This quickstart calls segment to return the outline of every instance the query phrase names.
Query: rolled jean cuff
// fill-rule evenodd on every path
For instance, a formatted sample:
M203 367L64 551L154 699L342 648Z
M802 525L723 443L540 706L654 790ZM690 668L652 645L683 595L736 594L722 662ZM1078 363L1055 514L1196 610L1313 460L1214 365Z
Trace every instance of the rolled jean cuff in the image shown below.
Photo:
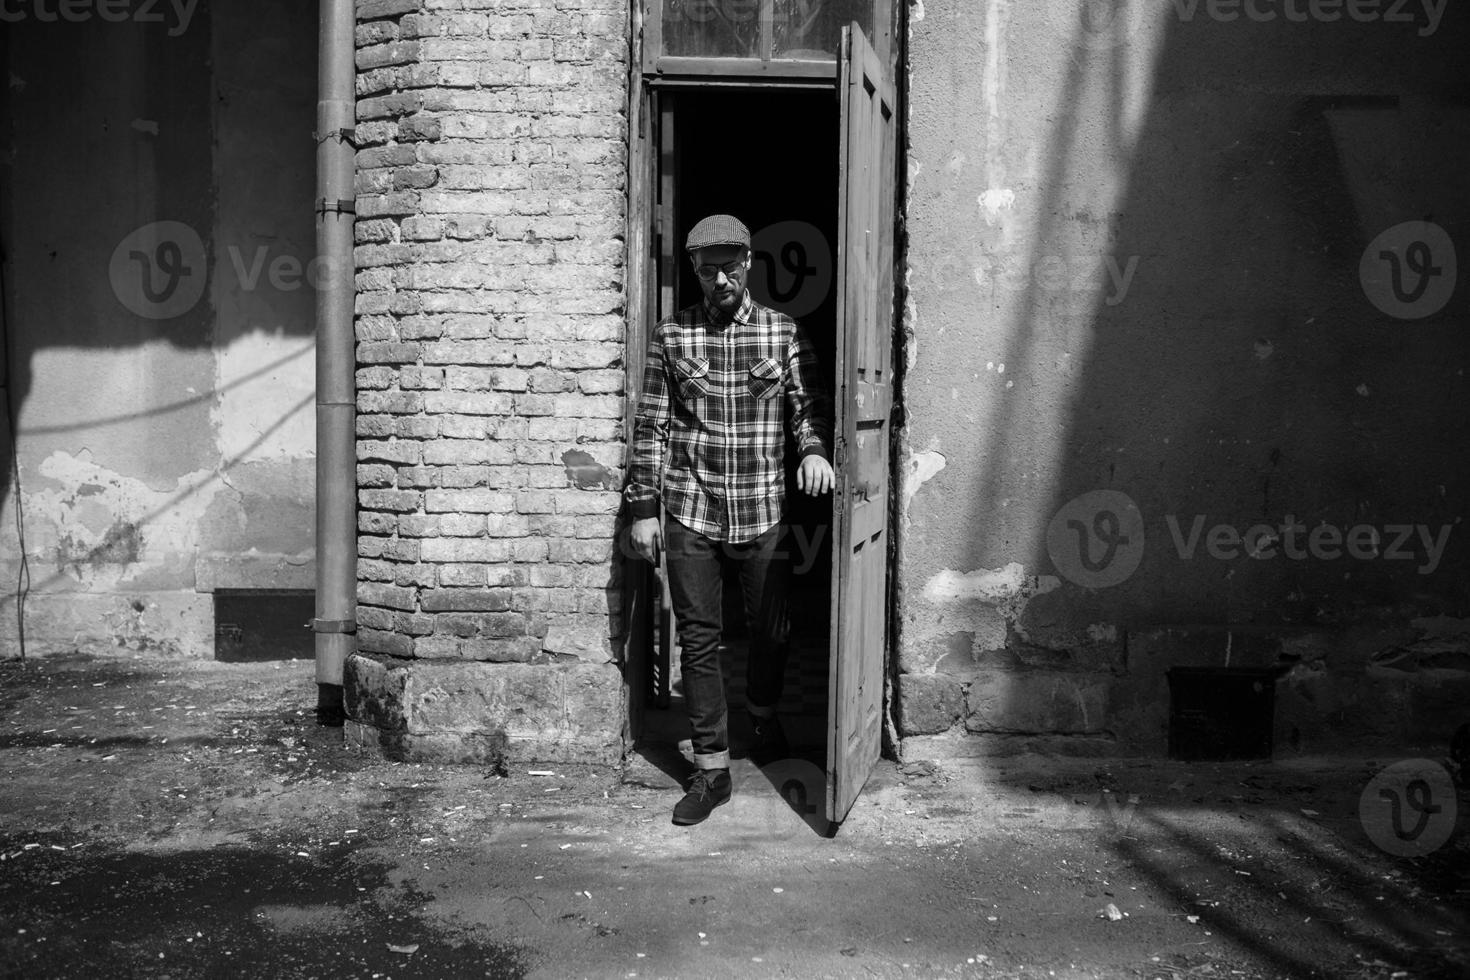
M730 769L730 755L728 750L706 754L693 754L693 763L695 768L704 770L725 769Z

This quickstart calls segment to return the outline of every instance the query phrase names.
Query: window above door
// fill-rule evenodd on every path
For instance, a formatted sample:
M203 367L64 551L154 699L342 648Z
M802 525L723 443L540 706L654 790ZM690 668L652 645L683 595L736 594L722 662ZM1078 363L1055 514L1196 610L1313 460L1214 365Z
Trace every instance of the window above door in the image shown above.
M891 46L897 13L896 0L644 0L643 69L651 75L789 78L835 78L837 57L843 27L856 21L886 63Z

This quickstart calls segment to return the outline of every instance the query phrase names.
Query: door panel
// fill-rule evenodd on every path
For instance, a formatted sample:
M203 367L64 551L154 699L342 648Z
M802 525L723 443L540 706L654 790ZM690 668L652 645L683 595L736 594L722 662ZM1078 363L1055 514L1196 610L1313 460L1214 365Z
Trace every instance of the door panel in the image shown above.
M841 134L838 262L837 379L835 430L837 483L834 495L834 563L830 667L827 817L835 823L845 818L880 754L887 615L889 458L893 297L894 174L896 148L894 91L879 59L856 23L845 30L840 61Z

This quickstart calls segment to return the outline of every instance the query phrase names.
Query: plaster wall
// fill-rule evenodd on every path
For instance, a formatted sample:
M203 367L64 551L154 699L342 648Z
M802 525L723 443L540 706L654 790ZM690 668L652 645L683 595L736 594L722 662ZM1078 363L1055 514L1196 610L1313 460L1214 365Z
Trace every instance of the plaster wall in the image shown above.
M311 259L315 34L313 11L284 1L219 0L194 7L187 22L23 19L7 26L3 229L10 345L7 372L19 438L6 431L0 450L19 465L20 499L10 479L0 497L0 572L6 583L0 654L18 648L15 593L21 549L15 514L19 502L31 584L25 603L28 653L143 646L188 656L213 655L212 589L218 588L310 588L313 576L312 290L289 273Z
M1117 3L1108 22L1086 3L927 2L908 8L907 254L898 582L897 714L907 753L981 753L1039 737L1080 750L1163 750L1169 715L1164 672L1175 666L1278 666L1277 744L1306 752L1360 737L1361 741L1432 739L1454 711L1429 706L1419 694L1465 688L1465 494L1466 291L1451 286L1470 215L1464 179L1470 132L1457 65L1466 26L1422 7L1406 22L1308 16L1255 22L1226 4ZM1433 242L1439 269L1418 307L1380 308L1386 274L1383 233ZM1454 650L1454 670L1422 664L1429 647Z

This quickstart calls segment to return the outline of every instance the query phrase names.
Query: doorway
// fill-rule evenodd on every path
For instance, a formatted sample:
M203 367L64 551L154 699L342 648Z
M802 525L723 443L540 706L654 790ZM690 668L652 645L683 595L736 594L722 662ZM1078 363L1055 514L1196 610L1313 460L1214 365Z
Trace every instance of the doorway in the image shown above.
M893 65L870 44L859 22L844 27L834 62L795 62L790 66L728 58L678 59L683 77L645 76L630 94L629 277L628 318L630 350L645 350L648 333L657 319L693 301L697 288L680 246L690 226L707 213L730 211L744 219L753 231L752 293L804 322L832 383L834 492L821 502L792 495L789 516L806 546L797 596L795 679L791 692L820 691L825 672L825 723L817 696L784 705L797 755L814 763L820 751L826 818L834 826L844 819L880 755L890 602L888 566L895 301L897 118ZM675 708L677 651L667 589L652 568L636 567L628 591L630 724L640 744L665 743L688 724ZM726 616L727 669L739 676L739 614ZM628 358L629 394L641 390L643 357ZM738 719L742 692L728 691ZM628 399L626 423L631 432L635 398ZM825 632L828 657L815 654Z
M829 394L835 392L839 117L833 90L692 87L660 89L651 100L657 195L656 319L699 301L700 291L682 247L690 227L707 214L723 212L738 216L752 232L751 292L755 301L797 318L816 351ZM795 755L823 769L827 734L832 573L832 495L814 498L798 491L794 480L798 456L787 432L786 517L792 541L791 645L779 713ZM641 741L670 743L688 736L680 685L676 628L665 598L653 625L653 693L640 724ZM723 607L722 665L730 708L732 746L737 757L748 738L743 716L747 637L738 580L727 575Z

